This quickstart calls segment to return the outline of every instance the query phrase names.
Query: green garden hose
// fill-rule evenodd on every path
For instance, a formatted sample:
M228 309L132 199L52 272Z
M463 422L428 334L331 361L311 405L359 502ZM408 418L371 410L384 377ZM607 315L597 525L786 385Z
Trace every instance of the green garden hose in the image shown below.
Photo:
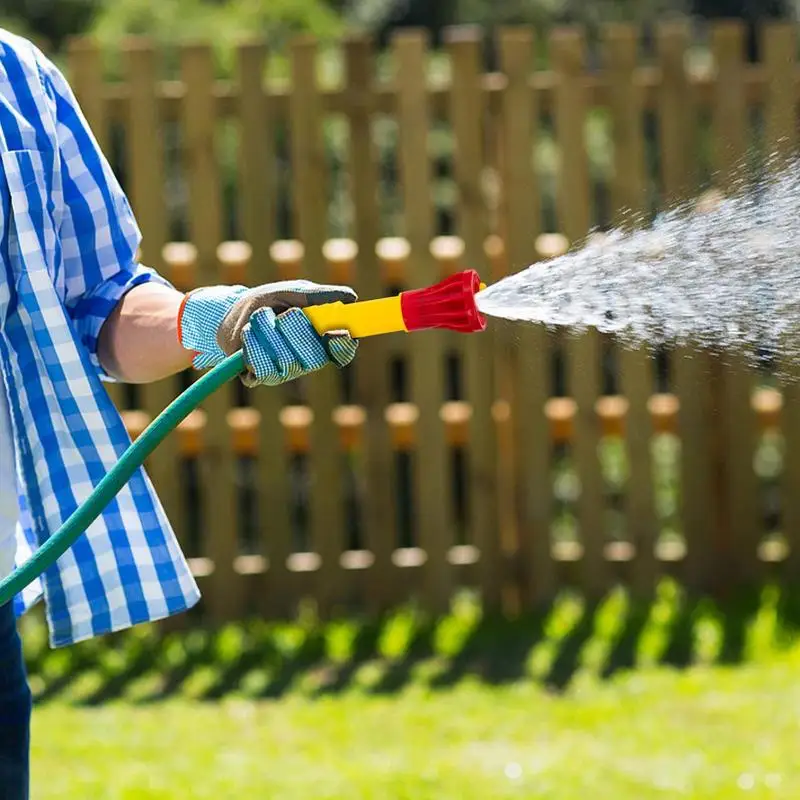
M116 465L106 474L86 500L74 511L57 532L42 545L29 560L0 582L0 607L7 603L57 561L99 515L155 449L190 413L219 388L241 374L245 366L243 354L240 350L227 358L202 376L165 408L136 439L120 458Z

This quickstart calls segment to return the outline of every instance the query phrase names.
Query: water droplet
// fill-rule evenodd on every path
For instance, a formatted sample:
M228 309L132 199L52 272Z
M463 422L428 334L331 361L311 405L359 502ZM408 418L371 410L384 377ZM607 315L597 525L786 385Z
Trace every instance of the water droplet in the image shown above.
M764 782L767 787L771 789L776 789L781 785L782 781L782 776L778 773L769 773L764 777Z
M750 773L744 773L739 776L737 782L737 786L744 791L748 791L754 788L755 784L755 780L754 776Z

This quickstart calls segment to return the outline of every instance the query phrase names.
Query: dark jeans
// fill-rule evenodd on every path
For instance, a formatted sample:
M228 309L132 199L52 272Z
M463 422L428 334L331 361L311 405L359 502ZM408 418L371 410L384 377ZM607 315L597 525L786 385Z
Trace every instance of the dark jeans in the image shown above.
M0 609L0 800L29 800L29 763L30 723L32 707L31 693L28 686L26 672L12 604L8 603Z

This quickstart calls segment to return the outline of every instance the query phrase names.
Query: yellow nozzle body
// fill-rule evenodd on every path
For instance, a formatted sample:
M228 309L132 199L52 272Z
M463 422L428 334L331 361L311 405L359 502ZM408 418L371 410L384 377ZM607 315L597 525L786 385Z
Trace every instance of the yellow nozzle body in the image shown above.
M409 332L403 315L402 294L396 296L346 304L339 302L307 307L302 309L320 335L336 331L347 331L352 337L357 339L396 332ZM480 290L486 289L486 284L480 283Z
M400 295L396 296L346 304L341 302L305 307L304 312L319 334L323 334L335 331L347 331L351 337L358 339L387 333L406 332L402 312Z

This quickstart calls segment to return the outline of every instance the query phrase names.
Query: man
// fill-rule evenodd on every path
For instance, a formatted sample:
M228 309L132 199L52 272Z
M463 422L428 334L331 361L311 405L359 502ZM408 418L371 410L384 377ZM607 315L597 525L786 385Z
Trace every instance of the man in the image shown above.
M190 367L207 368L242 347L247 365L246 385L283 383L331 363L344 367L354 358L358 344L345 334L318 337L299 307L314 303L356 299L352 290L299 281L258 287L206 287L184 296L152 270L135 262L140 235L128 202L97 145L63 75L31 43L0 30L0 374L0 579L6 576L61 526L130 444L122 422L100 381L152 382ZM0 611L0 800L23 800L29 794L29 739L31 703L15 618L44 597L52 646L61 646L185 611L198 601L199 592L148 478L141 470L53 568Z

